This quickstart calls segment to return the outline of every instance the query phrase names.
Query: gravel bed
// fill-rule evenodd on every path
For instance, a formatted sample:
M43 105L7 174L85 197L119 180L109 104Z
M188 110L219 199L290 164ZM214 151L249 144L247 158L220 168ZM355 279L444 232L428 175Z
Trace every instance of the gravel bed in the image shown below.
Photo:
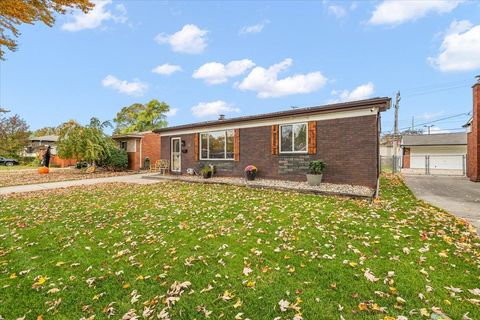
M307 182L267 179L257 179L253 181L247 181L246 179L238 177L213 177L209 179L205 179L199 176L173 175L157 175L144 178L163 179L201 183L216 183L261 188L265 188L286 190L290 190L299 192L332 195L338 195L356 197L373 197L374 193L373 189L363 186L357 186L345 184L341 184L323 183L318 186L310 186Z

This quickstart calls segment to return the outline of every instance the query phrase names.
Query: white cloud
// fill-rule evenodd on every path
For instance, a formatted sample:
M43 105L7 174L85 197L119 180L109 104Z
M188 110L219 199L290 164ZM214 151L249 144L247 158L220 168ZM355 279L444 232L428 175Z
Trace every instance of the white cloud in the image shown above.
M357 87L350 91L349 90L335 91L335 90L330 93L338 98L329 101L332 102L345 102L352 101L361 100L369 98L373 95L374 91L374 85L372 82L368 82Z
M318 90L324 86L327 80L320 72L313 72L305 74L298 74L288 77L282 79L278 79L278 74L292 66L293 60L288 58L281 62L273 65L268 68L260 67L256 67L251 71L247 77L243 79L240 83L236 84L237 88L244 90L256 91L259 98L263 98L278 97L296 94L301 94L310 93Z
M238 76L255 66L254 62L248 59L244 59L242 60L236 60L232 61L225 65L221 63L215 62L206 63L199 68L193 73L192 77L196 79L203 79L206 83L211 84L219 84L227 82L228 78Z
M432 126L434 127L430 127L430 134L437 134L444 133L448 133L451 131L444 129L443 129L437 126ZM423 132L423 134L428 134L428 128L426 128Z
M125 6L121 4L115 5L115 13L107 8L112 2L112 0L98 0L96 1L92 1L95 5L93 9L86 14L81 11L75 12L73 16L73 21L62 24L62 29L66 31L74 32L86 29L93 29L101 27L103 22L108 21L113 21L119 23L125 23L127 20L126 12L127 13Z
M377 25L396 25L421 18L432 12L440 13L446 13L450 12L458 6L463 0L430 0L426 1L410 0L385 0L376 7L369 21L370 24Z
M474 26L469 20L464 20L460 21L453 21L446 33L439 51L439 54L435 57L429 57L428 60L433 66L444 72L455 71L470 71L480 68L480 25Z
M158 34L155 38L155 41L160 44L169 44L174 52L178 52L190 54L197 54L202 53L207 46L206 36L208 32L207 30L203 30L192 24L184 25L182 29L173 34L169 35L162 33Z
M166 63L167 64L160 65L151 70L153 71L151 72L163 75L170 75L176 72L182 71L182 69L181 67L177 65L173 65Z
M112 75L108 75L102 80L102 84L104 87L111 88L121 93L124 93L128 95L135 96L142 96L148 88L148 85L139 81L140 80L135 80L131 82L125 80L121 80Z
M242 27L239 31L239 33L240 35L252 33L257 33L261 32L266 25L267 24L271 22L269 20L265 20L260 23L255 25L247 26Z
M221 114L236 112L236 113L240 112L240 109L233 106L221 100L210 102L201 102L191 108L193 115L200 117L215 116Z
M338 18L344 18L342 17L346 16L347 12L342 6L335 5L332 5L328 6L328 11L331 15L332 14Z
M415 119L417 119L430 120L447 114L443 109L442 111L436 112L425 112L421 115L415 117Z
M170 117L174 116L178 113L179 109L177 108L172 108L167 112L164 114L168 117Z

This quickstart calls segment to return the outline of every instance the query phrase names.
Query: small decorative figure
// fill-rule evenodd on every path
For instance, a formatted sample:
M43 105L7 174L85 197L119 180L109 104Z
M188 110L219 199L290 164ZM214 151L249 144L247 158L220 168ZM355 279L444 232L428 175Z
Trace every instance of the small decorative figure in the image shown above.
M49 166L51 155L51 147L48 145L46 150L43 156L42 165L43 166L48 168Z

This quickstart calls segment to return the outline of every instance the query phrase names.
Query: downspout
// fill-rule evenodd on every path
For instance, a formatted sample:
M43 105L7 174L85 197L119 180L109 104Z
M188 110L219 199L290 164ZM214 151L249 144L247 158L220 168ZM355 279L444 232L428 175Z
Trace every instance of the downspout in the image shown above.
M376 136L377 144L377 181L376 188L374 196L375 199L379 196L380 178L380 166L381 158L379 150L380 144L381 124L381 116L380 111L377 111L377 138Z
M142 169L143 169L142 154L142 146L143 138L140 138L139 154L140 160L139 158L140 163L139 168Z

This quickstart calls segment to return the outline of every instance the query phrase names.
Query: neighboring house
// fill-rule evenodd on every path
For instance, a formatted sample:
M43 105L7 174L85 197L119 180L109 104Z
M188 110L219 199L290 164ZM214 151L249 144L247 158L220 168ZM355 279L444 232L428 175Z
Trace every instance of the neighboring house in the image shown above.
M403 160L403 169L420 169L417 173L426 173L465 174L467 146L467 138L466 133L460 133L425 134L413 135L406 135L402 137ZM416 170L404 170L404 172L409 172L414 173ZM431 172L425 172L426 168Z
M56 135L47 135L45 136L31 137L27 140L29 140L29 144L26 149L24 155L24 156L31 157L37 157L38 155L39 150L44 150L45 146L50 145L52 154L56 154L56 145L58 141L58 136Z
M186 173L188 168L198 169L210 163L215 166L217 175L232 176L243 176L243 169L250 164L257 166L259 178L286 179L304 181L310 160L323 159L327 165L323 181L330 183L339 183L368 186L376 189L379 176L379 143L380 113L390 107L391 99L384 97L344 103L297 109L286 111L227 119L223 117L217 120L170 127L154 130L161 138L161 158L170 160L170 171L176 173Z
M387 139L388 138L382 137L380 143L380 156L383 157L393 157L395 153L394 150L395 152L393 145L394 144L391 138ZM399 137L398 136L396 145L397 149L397 156L401 156L401 152L400 143L401 137Z
M156 161L160 159L160 136L157 134L150 131L142 132L123 134L116 134L111 137L118 143L118 147L127 151L129 164L128 167L131 170L149 169Z
M50 162L51 166L63 167L72 166L76 164L76 159L63 159L57 156L57 148L56 148L59 137L56 135L45 135L47 136L29 137L29 144L25 151L24 156L29 157L36 157L40 159L42 158L45 151L48 146L52 147L51 148L51 154L52 156Z
M480 76L477 76L477 82L472 86L473 94L473 110L472 117L469 121L465 126L467 129L467 140L468 144L467 159L468 157L467 166L467 175L471 181L480 182Z

